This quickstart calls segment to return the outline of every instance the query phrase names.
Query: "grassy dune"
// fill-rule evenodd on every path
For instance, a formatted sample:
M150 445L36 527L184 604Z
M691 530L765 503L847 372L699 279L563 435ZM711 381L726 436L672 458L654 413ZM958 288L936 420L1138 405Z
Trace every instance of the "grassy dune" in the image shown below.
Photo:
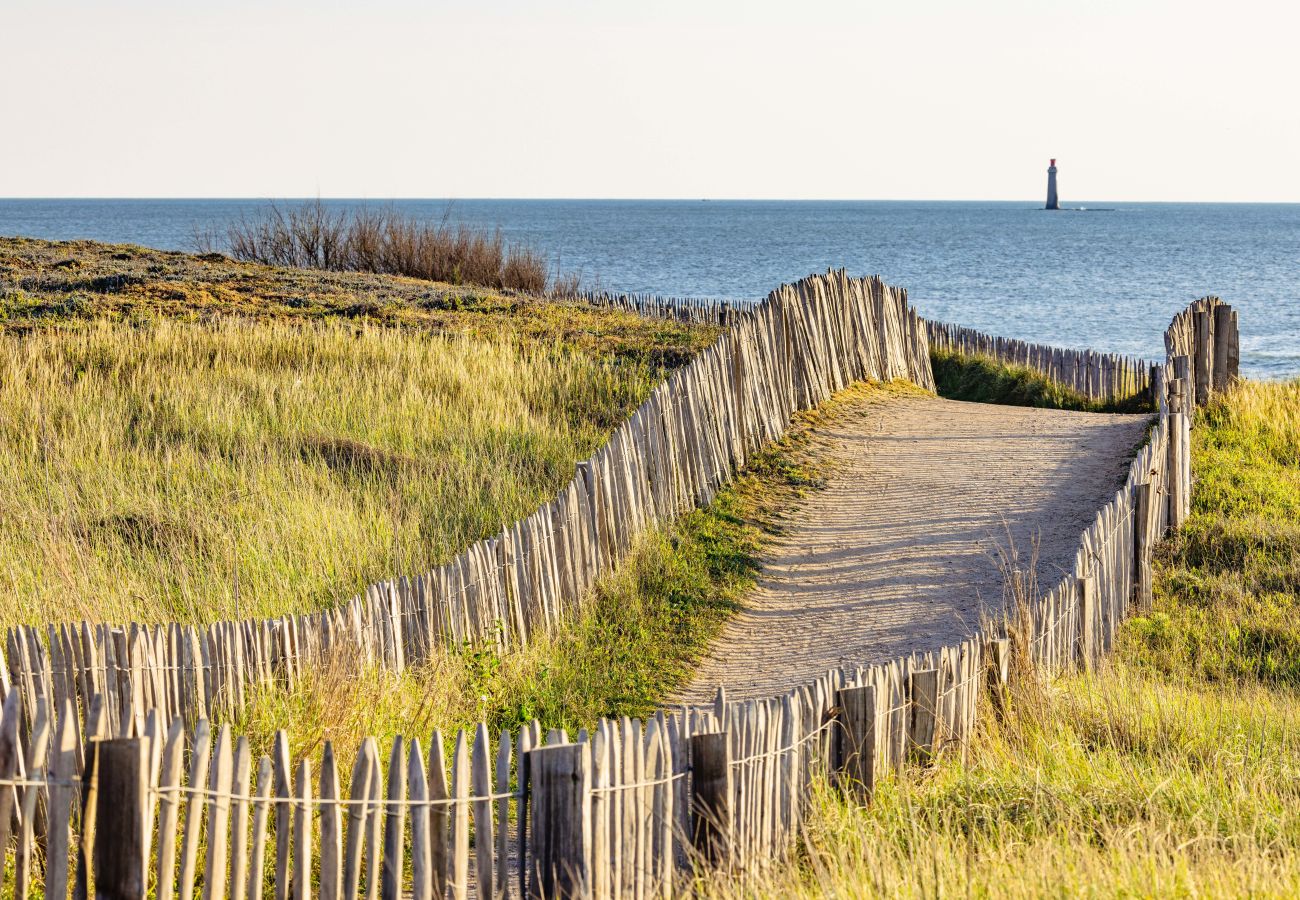
M1300 569L1300 530L1296 527L1300 482L1300 384L1247 384L1205 409L1193 434L1195 484L1192 517L1181 534L1162 548L1153 614L1126 623L1119 652L1099 674L1066 678L1042 689L1022 684L1001 724L987 709L967 754L947 757L931 770L884 781L867 811L848 806L831 790L823 790L814 804L799 865L753 879L744 890L717 885L708 892L720 895L787 896L1293 896L1300 892L1300 611L1294 576Z
M308 273L130 248L3 239L0 255L0 624L82 618L201 621L320 608L389 573L427 568L535 508L572 476L573 464L596 448L667 372L712 338L712 331L593 309L396 278Z

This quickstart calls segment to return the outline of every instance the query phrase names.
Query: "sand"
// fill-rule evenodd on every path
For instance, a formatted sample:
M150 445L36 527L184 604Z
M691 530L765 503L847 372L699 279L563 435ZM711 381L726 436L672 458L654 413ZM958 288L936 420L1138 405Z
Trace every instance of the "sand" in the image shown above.
M758 586L716 640L691 683L672 700L704 703L722 683L732 698L767 696L840 666L855 666L956 642L978 627L982 611L1002 609L1003 598L998 556L1014 543L1022 565L1029 563L1036 543L1039 583L1050 587L1072 566L1081 533L1124 480L1128 464L1150 421L1149 416L1095 414L958 402L931 397L912 396L868 401L850 408L819 435L833 469L825 489L811 494L764 554Z

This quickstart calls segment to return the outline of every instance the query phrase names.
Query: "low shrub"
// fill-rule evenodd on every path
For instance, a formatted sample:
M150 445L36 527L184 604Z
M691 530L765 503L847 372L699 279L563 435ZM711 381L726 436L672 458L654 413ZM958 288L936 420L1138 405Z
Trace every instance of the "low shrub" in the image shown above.
M539 294L547 291L549 266L543 254L531 248L507 244L499 232L443 221L427 222L389 208L377 209L334 210L318 200L285 207L272 202L261 214L229 224L217 240L211 233L195 235L198 252L209 253L219 247L235 259L279 266L368 272L406 276L458 285L467 284ZM557 286L568 294L576 292L576 279L557 276Z

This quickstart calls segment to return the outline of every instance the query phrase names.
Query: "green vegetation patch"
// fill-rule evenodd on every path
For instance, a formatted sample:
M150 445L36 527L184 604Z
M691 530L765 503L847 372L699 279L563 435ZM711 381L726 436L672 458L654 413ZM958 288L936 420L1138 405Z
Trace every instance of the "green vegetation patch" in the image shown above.
M938 395L949 399L1007 405L1096 412L1149 412L1152 406L1147 398L1139 396L1114 403L1092 401L1078 392L1054 382L1028 367L1006 364L988 356L959 354L947 351L931 350L931 361Z
M1163 546L1157 558L1154 607L1151 615L1133 620L1129 627L1130 651L1137 662L1168 674L1191 672L1219 682L1259 681L1293 689L1300 686L1300 466L1300 383L1245 383L1229 394L1217 397L1198 415L1193 434L1193 470L1195 478L1191 516L1179 534Z
M1096 679L1068 678L1046 695L1014 697L1011 716L1000 724L985 705L982 723L966 755L952 754L932 769L883 778L870 807L864 810L824 784L817 789L797 864L775 870L742 890L731 884L709 885L704 895L728 897L1162 897L1295 896L1300 889L1300 791L1294 735L1300 724L1300 703L1258 686L1242 690L1169 682L1120 663Z

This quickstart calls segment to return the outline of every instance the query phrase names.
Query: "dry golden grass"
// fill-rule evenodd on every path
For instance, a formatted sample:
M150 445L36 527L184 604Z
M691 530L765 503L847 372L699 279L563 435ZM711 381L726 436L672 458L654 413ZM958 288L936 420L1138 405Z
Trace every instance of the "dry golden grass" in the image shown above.
M572 475L573 463L589 454L662 377L653 364L591 356L558 344L423 333L372 325L221 322L203 325L162 320L144 327L99 322L81 329L0 336L0 622L43 622L82 618L195 621L312 610L348 596L373 579L426 569L538 506Z
M535 508L571 477L574 462L589 455L667 373L711 341L717 330L649 320L588 306L396 277L279 268L124 246L2 238L0 247L0 623L94 619L192 622L316 609L346 597L374 579L427 569Z
M243 219L228 226L220 238L198 235L203 250L211 250L216 243L237 260L281 266L394 274L434 281L543 293L548 285L548 265L544 256L534 248L507 245L500 232L450 224L446 221L425 221L401 214L391 207L333 210L318 200L282 206L274 203L252 219Z
M579 302L557 302L532 295L389 275L280 267L233 261L218 254L200 256L84 241L53 242L35 239L0 237L0 330L18 334L54 328L75 328L89 321L108 320L144 325L161 318L202 322L233 318L245 321L360 322L491 337L506 335L522 341L558 342L593 355L626 357L668 367L682 365L717 336L717 329L667 320L653 320Z

